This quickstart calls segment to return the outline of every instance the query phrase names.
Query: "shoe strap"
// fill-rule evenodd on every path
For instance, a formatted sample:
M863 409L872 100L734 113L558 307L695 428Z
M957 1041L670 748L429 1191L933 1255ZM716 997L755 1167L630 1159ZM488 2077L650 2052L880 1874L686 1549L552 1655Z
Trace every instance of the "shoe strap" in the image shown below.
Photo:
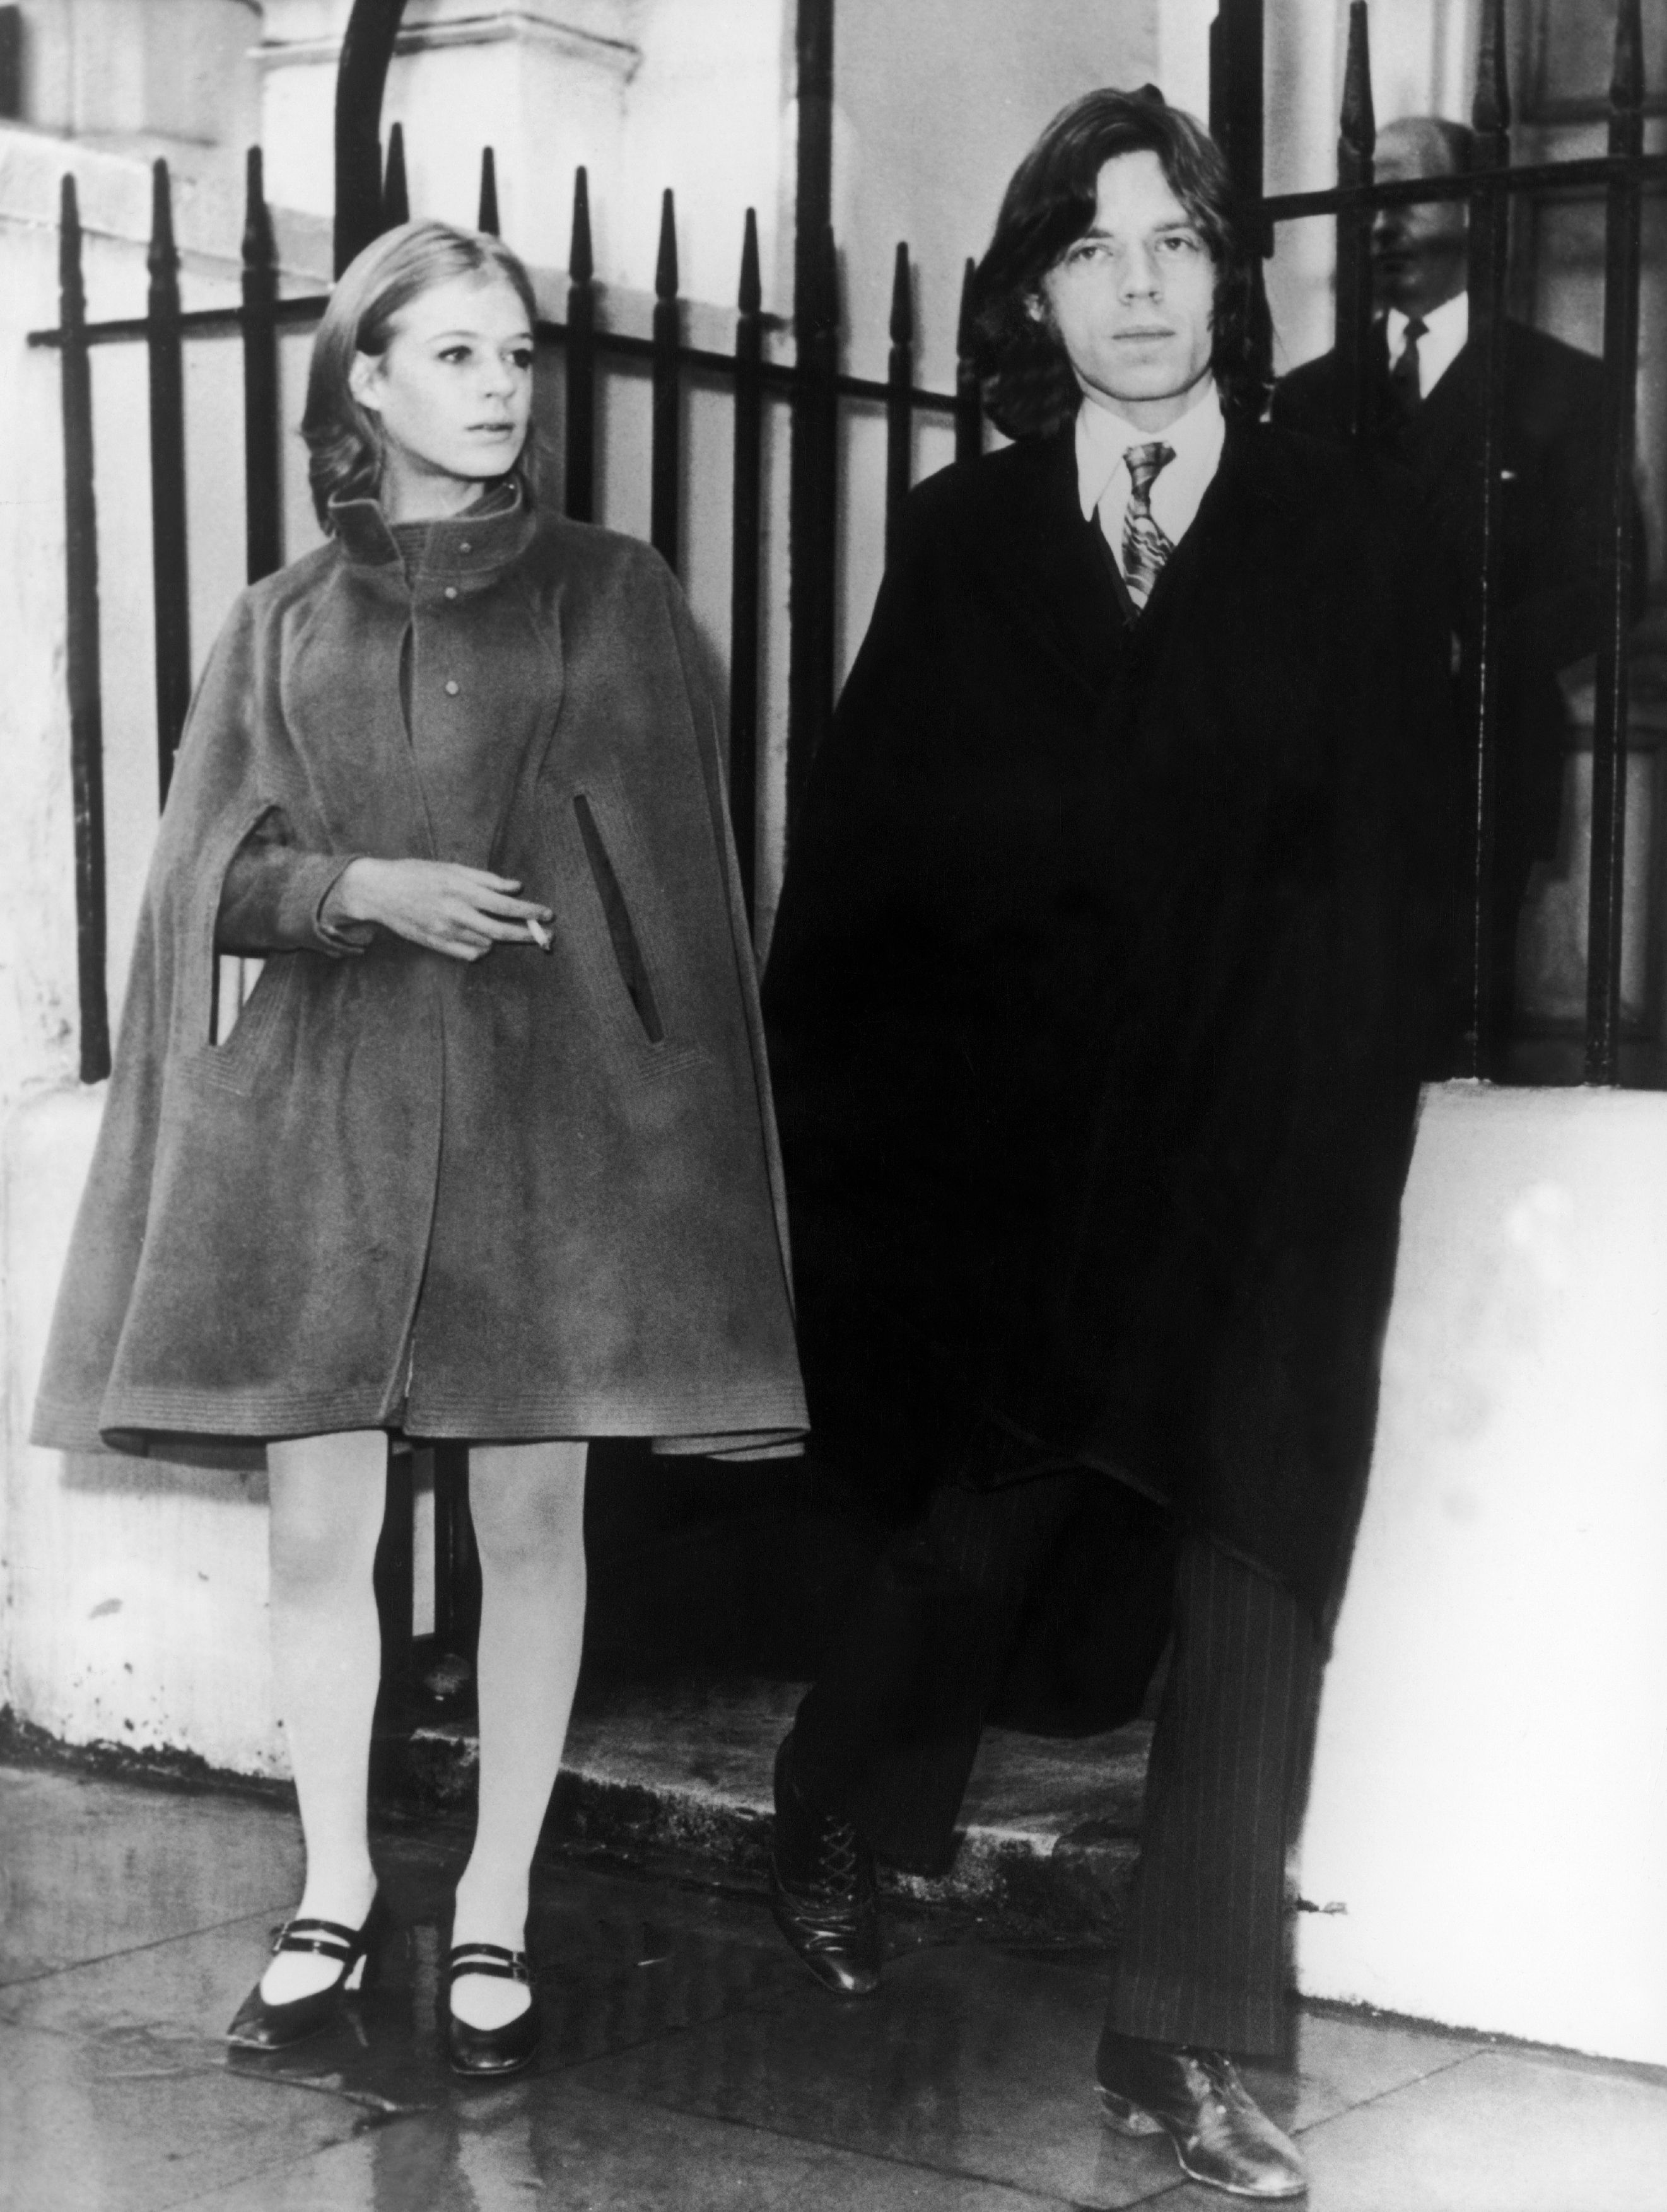
M447 1956L447 1985L464 1976L472 1974L514 1981L532 1987L532 1977L527 1953L490 1943L475 1942L453 1946Z
M279 1928L273 1946L274 1955L283 1953L313 1953L341 1960L355 1958L364 1947L364 1930L308 1917L291 1920Z

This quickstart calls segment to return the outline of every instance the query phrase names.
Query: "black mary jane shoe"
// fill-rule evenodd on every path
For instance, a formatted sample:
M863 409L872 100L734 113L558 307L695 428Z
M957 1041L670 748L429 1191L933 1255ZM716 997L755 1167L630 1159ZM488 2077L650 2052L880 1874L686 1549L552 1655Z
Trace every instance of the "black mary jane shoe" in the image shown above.
M272 2003L264 1997L258 1980L227 2030L227 2041L239 2048L267 2051L285 2049L325 2029L338 2017L346 1997L362 1987L372 1952L382 1932L383 1911L380 1893L359 1929L314 1917L297 1917L277 1929L271 1954L311 1953L338 1960L341 1968L334 1980L319 1990L286 2002Z
M500 2078L518 2073L531 2064L538 2047L543 2026L527 1954L490 1943L467 1942L453 1946L448 1955L446 1980L448 1996L446 2020L448 2062L453 2073L472 2078ZM459 2019L449 2005L451 1985L467 1974L516 1981L529 1989L528 2008L499 2027L482 2029Z

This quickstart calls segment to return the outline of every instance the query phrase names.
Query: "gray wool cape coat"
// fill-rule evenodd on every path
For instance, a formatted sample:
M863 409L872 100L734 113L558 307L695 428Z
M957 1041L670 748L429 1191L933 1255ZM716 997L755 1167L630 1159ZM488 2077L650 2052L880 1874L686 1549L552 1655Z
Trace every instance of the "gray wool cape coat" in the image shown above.
M727 820L717 734L686 607L664 563L638 541L532 512L523 501L393 535L374 501L342 504L330 542L241 595L198 685L149 877L106 1108L55 1313L33 1430L37 1443L251 1465L269 1439L377 1425L479 1441L637 1434L667 1449L750 1457L793 1449L806 1420L795 1346L784 1208L749 942ZM356 855L443 858L500 872L554 910L552 951L501 944L473 964L450 960L377 929L357 946L319 919L330 885ZM225 1042L210 1034L216 947L267 955L257 987Z

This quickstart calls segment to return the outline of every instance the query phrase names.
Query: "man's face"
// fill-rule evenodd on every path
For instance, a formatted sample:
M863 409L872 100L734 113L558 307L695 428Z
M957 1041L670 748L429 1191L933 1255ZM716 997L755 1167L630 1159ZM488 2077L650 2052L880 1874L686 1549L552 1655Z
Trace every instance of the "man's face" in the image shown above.
M1110 159L1099 171L1093 222L1043 280L1037 310L1048 317L1084 392L1141 428L1162 429L1189 410L1210 371L1216 269L1210 252L1192 219L1172 191L1155 152L1139 150Z
M1467 279L1467 212L1462 199L1378 210L1373 221L1372 244L1375 295L1380 307L1395 307L1409 316L1423 316L1465 289ZM1450 154L1439 137L1411 123L1387 125L1377 140L1374 175L1378 180L1399 182L1454 173Z

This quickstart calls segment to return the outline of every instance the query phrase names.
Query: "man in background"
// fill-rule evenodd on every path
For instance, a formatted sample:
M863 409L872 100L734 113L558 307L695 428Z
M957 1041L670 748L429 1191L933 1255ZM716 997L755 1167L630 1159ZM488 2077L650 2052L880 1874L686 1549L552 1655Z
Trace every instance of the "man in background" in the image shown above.
M1600 621L1599 579L1604 517L1600 445L1604 374L1597 360L1511 317L1501 325L1498 587L1500 671L1493 898L1488 935L1500 1037L1508 1037L1513 1013L1519 914L1534 865L1557 854L1568 714L1557 672L1595 649ZM1458 659L1468 678L1479 626L1481 575L1479 462L1475 446L1482 362L1469 342L1467 204L1462 198L1383 208L1375 216L1371 248L1378 315L1372 330L1367 439L1410 471L1439 569ZM1374 174L1380 183L1461 176L1473 167L1474 134L1457 122L1416 116L1387 125L1377 139ZM1289 373L1274 392L1272 419L1282 427L1337 440L1348 434L1343 365L1335 350ZM1645 584L1641 521L1634 509L1636 606L1641 607Z

